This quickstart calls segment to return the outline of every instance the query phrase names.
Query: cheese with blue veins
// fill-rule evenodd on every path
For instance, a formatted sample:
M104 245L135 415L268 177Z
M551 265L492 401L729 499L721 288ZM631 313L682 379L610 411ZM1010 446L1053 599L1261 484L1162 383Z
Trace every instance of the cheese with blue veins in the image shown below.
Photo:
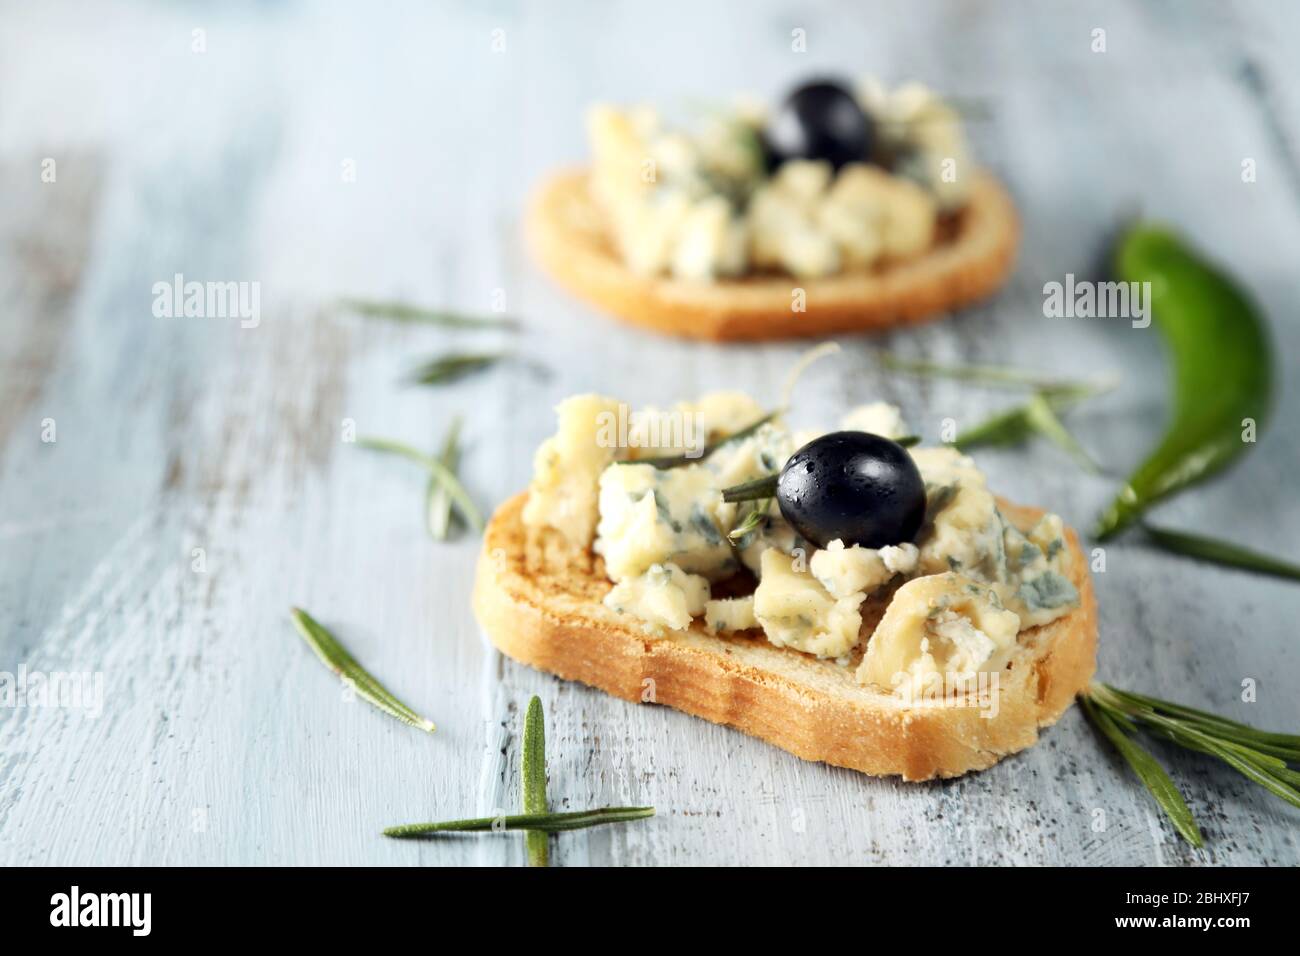
M933 676L948 674L965 675L1002 670L1014 652L1021 622L1015 613L1003 607L994 589L955 573L919 577L904 584L894 595L869 642L856 676L860 683L900 692L921 691Z
M859 594L838 598L829 593L807 569L799 569L796 559L775 549L769 549L762 554L762 575L754 596L754 614L771 643L779 647L789 647L824 658L838 658L847 654L859 641L862 617L859 609L866 595Z
M651 565L643 574L620 581L606 596L603 603L617 613L632 615L650 627L683 630L689 627L694 617L704 613L710 594L709 582L701 576L689 574L673 563Z
M713 474L700 464L660 470L646 464L617 464L607 467L600 477L599 506L600 516L594 550L605 558L606 573L614 582L639 575L653 565L671 561L684 570L715 580L735 572L739 568L725 534L736 506L724 503Z
M990 593L998 608L1016 616L1021 629L1048 623L1079 605L1062 519L1049 513L1024 532L1004 519L982 473L969 457L950 447L911 449L927 487L927 515L916 541L872 549L831 541L822 550L801 537L782 516L774 498L735 504L722 502L721 489L778 472L810 433L793 433L779 417L734 442L724 440L764 418L764 408L742 392L716 392L662 411L646 409L633 413L623 404L598 395L577 396L558 406L559 428L539 449L524 520L530 528L553 528L574 544L602 555L606 574L615 585L606 603L656 629L686 627L694 617L715 634L760 628L774 645L839 659L861 643L861 607L865 599L899 583L956 573ZM930 653L937 668L947 659L965 663L979 656L992 632L948 615L949 608L929 622L927 640L965 649L958 656ZM897 407L880 401L853 409L840 425L897 438L910 432ZM747 571L759 580L757 591L746 597L710 600L710 585ZM635 459L683 454L719 442L710 454L684 466L658 469ZM764 517L736 541L727 536L757 508ZM601 431L612 417L622 430Z
M754 611L754 596L750 595L742 597L710 600L705 604L704 619L706 627L714 633L725 632L734 632L755 629L759 627Z
M619 403L599 395L589 394L567 398L556 409L559 424L557 433L539 446L534 459L534 475L522 517L525 524L535 528L550 527L561 533L572 546L582 548L590 546L598 518L598 482L601 474L618 453L616 446L600 442L601 424L605 416L618 413Z
M893 579L896 574L910 574L917 566L920 551L911 543L872 549L856 545L847 547L838 539L828 543L826 548L813 553L809 563L812 574L825 589L836 598L848 597L858 593L871 594Z

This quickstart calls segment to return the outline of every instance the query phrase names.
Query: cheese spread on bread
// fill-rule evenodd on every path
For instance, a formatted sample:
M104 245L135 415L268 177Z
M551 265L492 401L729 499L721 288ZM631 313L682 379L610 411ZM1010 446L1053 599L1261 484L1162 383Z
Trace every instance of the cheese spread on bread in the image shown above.
M634 413L613 399L590 395L574 397L558 406L559 431L539 448L523 522L534 531L550 530L601 557L610 586L603 605L653 634L701 627L715 633L747 633L784 648L857 666L857 680L887 692L906 693L931 674L993 672L1007 664L1021 631L1053 621L1079 605L1063 523L1048 513L1025 531L1005 519L982 473L970 457L948 446L909 449L925 487L925 517L913 539L870 548L836 539L818 548L786 521L775 498L724 502L722 490L777 474L813 432L796 434L747 396L732 392L711 394L668 410ZM841 422L841 431L861 430L893 439L908 433L897 407L876 403L852 410ZM884 607L874 628L866 623L868 601ZM611 415L620 426L610 432Z
M758 271L779 271L800 279L827 276L920 256L934 246L941 215L961 210L969 197L968 152L960 119L949 103L917 83L891 90L872 80L856 90L856 103L872 124L875 155L837 167L823 158L793 158L774 165L765 153L763 137L770 110L748 104L714 110L692 124L672 124L652 108L596 106L588 112L587 125L592 157L591 189L624 262L634 274L706 281L743 276Z
M1023 622L1016 613L1004 608L995 589L954 573L917 577L899 587L867 646L857 673L859 682L919 695L932 675L996 672L1007 664Z

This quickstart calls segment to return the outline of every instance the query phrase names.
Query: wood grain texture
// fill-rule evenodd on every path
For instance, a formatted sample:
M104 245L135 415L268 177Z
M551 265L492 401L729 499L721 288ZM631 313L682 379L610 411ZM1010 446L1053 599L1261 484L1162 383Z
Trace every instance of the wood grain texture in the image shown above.
M796 421L824 423L847 404L885 397L931 438L946 417L967 424L1013 400L1008 394L881 374L869 355L876 344L940 360L1007 361L1068 375L1115 370L1123 387L1073 416L1082 440L1120 474L1161 430L1165 373L1156 334L1113 322L1042 318L1042 284L1092 272L1103 237L1133 208L1173 221L1247 282L1271 317L1284 379L1279 413L1261 445L1231 474L1160 509L1161 520L1297 556L1300 328L1294 320L1300 235L1300 90L1293 81L1300 12L1290 3L785 3L386 5L382 15L343 5L172 8L146 3L11 3L0 9L0 668L102 673L103 715L53 708L0 709L0 864L183 863L522 864L522 837L385 842L382 826L518 807L522 709L533 692L547 705L551 805L655 804L660 814L648 822L568 834L551 841L555 864L869 863L1300 864L1296 811L1204 758L1161 750L1206 832L1206 850L1183 847L1126 770L1072 711L1032 749L975 776L920 787L806 763L740 734L661 708L634 705L513 665L484 644L468 607L477 542L430 543L419 518L423 484L417 470L343 442L344 423L434 449L454 413L470 422L463 474L479 502L490 507L525 486L532 449L552 428L550 407L567 393L592 389L659 405L721 385L772 399L800 345L719 346L663 339L604 320L554 289L526 260L518 228L526 192L549 169L583 159L580 109L594 98L671 102L733 90L773 95L809 72L878 72L988 102L991 116L972 125L977 148L1019 200L1026 228L1019 266L1002 295L949 321L877 340L852 339L802 387ZM1299 587L1165 556L1126 538L1109 546L1098 583L1102 677L1278 729L1300 726ZM509 337L399 327L338 314L329 305L341 294L399 297L485 311L498 293L528 325L515 346L529 357L442 391L400 386L407 368L439 349L496 347ZM1087 527L1113 489L1046 446L980 455L995 489ZM310 608L392 689L440 726L430 738L352 701L292 633L289 605ZM261 282L262 320L154 318L151 285L181 272L189 279ZM793 28L807 30L807 53L790 52ZM44 157L57 159L57 182L39 180ZM1245 678L1258 681L1258 702L1240 702ZM1107 52L1091 52L1093 29L1106 29ZM1256 161L1257 182L1241 182L1245 158ZM57 422L57 442L41 441L45 418Z

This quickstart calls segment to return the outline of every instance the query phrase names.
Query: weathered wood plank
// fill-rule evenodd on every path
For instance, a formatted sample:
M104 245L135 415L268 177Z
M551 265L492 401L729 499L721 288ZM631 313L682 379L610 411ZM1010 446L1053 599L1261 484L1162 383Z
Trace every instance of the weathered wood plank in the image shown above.
M1163 423L1163 368L1155 335L1107 323L1042 319L1042 284L1092 270L1104 236L1132 207L1173 220L1246 281L1273 318L1280 365L1300 368L1300 333L1291 321L1300 230L1295 174L1300 105L1290 69L1300 18L1290 4L1224 5L828 4L809 10L778 4L523 5L453 11L412 4L375 17L311 6L266 17L129 4L112 11L45 4L21 8L0 47L0 595L0 667L102 672L103 716L46 708L0 712L0 862L14 863L174 863L521 864L522 839L488 838L397 844L377 836L382 825L517 807L522 708L534 692L547 704L551 799L559 810L606 803L654 803L654 821L557 837L552 856L560 864L836 863L1298 864L1294 811L1207 760L1162 752L1190 793L1210 846L1194 854L1168 836L1145 795L1073 711L1033 749L973 778L919 787L805 763L737 733L653 706L631 705L517 666L485 646L467 606L476 542L430 543L418 520L422 483L414 469L348 445L343 423L433 449L454 413L470 422L465 481L485 507L522 488L556 400L589 389L658 405L714 387L742 387L771 400L801 345L721 347L659 339L599 318L552 287L529 265L517 228L526 190L548 167L583 156L580 108L595 97L681 102L710 90L774 94L802 75L829 70L917 76L991 107L974 131L981 153L1009 181L1026 215L1023 260L1004 294L950 322L870 341L853 339L802 386L795 416L811 424L878 395L897 402L927 436L948 416L967 423L1011 401L1010 395L882 374L870 357L876 345L939 359L1012 362L1070 375L1115 370L1123 387L1074 417L1081 438L1119 473L1138 458ZM1296 587L1183 561L1119 541L1100 576L1103 676L1279 728L1300 724L1286 681L1300 670L1288 627L1300 612ZM1161 519L1293 553L1300 506L1286 491L1300 466L1295 384L1288 380L1269 436L1230 477L1168 504ZM421 735L353 702L300 644L286 621L289 604L308 606L399 694L440 723L437 735ZM1053 448L981 454L995 487L1087 526L1115 482L1081 475ZM518 338L397 327L338 314L327 306L340 294L395 296L485 311L498 291L529 324ZM153 318L150 287L174 275L261 282L263 321ZM506 345L526 356L448 390L420 390L397 384L417 359L443 349ZM39 184L31 157L59 157L58 184ZM1258 703L1240 702L1242 679L1258 680ZM57 419L58 442L40 442L42 418ZM79 40L114 22L114 44ZM791 29L807 30L808 53L790 51ZM1242 159L1257 160L1258 181L1241 182ZM194 28L206 29L207 53L191 53ZM1107 30L1107 52L1091 51L1093 29ZM491 52L492 30L504 29L505 53Z

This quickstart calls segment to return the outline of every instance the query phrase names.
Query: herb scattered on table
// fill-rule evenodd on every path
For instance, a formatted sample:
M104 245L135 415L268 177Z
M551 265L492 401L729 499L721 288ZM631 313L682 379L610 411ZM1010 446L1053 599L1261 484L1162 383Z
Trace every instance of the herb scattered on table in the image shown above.
M534 694L529 703L525 718L521 760L521 784L523 812L527 814L545 814L549 812L546 793L547 780L546 775L544 713L540 698ZM543 830L529 830L526 835L526 846L529 866L546 867L548 863L548 833Z
M316 654L334 673L350 683L357 694L377 708L405 723L431 733L436 729L432 721L418 714L394 695L358 663L335 637L304 610L292 607L291 616L296 627L306 642Z
M367 449L400 456L421 465L429 471L431 480L436 480L445 490L457 512L476 532L483 529L483 520L480 512L458 478L442 461L401 442L391 439L366 436L357 438L357 445Z
M452 496L438 474L431 472L427 483L425 500L427 525L430 535L436 540L447 540L454 517ZM460 452L459 437L463 420L457 415L450 426L438 459L448 473L455 475L459 466Z
M1029 389L1051 393L1090 391L1113 386L1113 379L1100 378L1094 382L1061 379L1013 367L981 364L948 364L900 356L880 350L876 355L881 364L887 369L930 378L941 378L984 385Z
M1152 543L1165 550L1228 566L1236 567L1278 577L1300 580L1300 565L1247 549L1238 545L1208 537L1143 524L1144 529Z
M530 866L547 866L547 834L644 819L655 815L654 807L606 807L570 812L555 813L546 811L544 716L540 699L534 696L529 703L525 717L522 753L521 784L524 814L392 826L382 831L385 836L400 838L435 837L444 833L527 831L526 842Z
M508 357L508 353L498 352L488 353L445 353L423 363L411 372L407 379L411 384L428 385L439 385L450 384L486 370Z
M448 310L417 306L398 301L383 301L352 298L345 298L338 301L339 308L364 316L381 318L399 322L425 324L447 328L468 329L517 329L521 325L517 319L501 315L477 315Z
M964 450L989 445L1005 446L1021 443L1035 434L1046 438L1066 451L1091 472L1100 468L1069 431L1059 417L1059 413L1079 402L1105 390L1106 386L1099 385L1068 389L1039 389L1025 402L1000 413L958 434L953 442L954 446Z
M385 828L382 835L399 838L408 838L458 832L489 832L527 830L557 833L603 825L633 821L652 817L655 812L654 807L603 807L590 810L559 813L544 813L475 818L431 823L406 824Z
M1019 444L1035 434L1046 438L1067 452L1087 470L1096 473L1102 470L1060 419L1061 413L1079 402L1112 390L1118 384L1111 375L1089 381L1066 380L1012 367L974 364L968 365L952 365L902 357L881 351L877 356L882 365L888 369L918 375L1000 387L1029 388L1032 396L1024 402L1001 412L958 434L952 444L964 450L982 446Z
M1192 751L1213 756L1292 805L1300 808L1300 773L1287 765L1300 762L1300 735L1267 732L1205 711L1094 682L1080 698L1085 713L1125 758L1179 833L1194 847L1204 846L1201 833L1181 793L1154 757L1134 739L1138 729Z

